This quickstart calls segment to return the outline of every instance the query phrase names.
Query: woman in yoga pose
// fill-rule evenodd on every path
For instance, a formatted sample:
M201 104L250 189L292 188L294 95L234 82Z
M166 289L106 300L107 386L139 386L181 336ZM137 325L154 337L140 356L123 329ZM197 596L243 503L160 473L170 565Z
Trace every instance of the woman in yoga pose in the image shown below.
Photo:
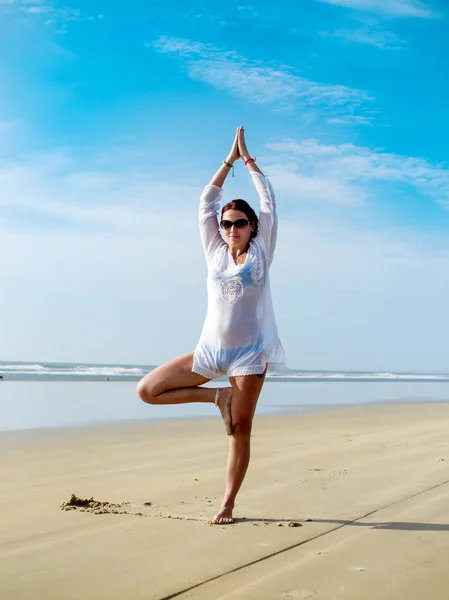
M239 127L229 154L201 195L199 211L200 234L208 265L208 309L200 339L194 351L165 363L147 374L138 384L137 393L144 402L151 404L173 404L195 402L213 402L220 410L229 439L229 453L226 471L226 487L221 507L212 520L212 524L228 524L233 522L232 514L236 496L244 479L250 459L250 437L254 414L267 369L280 369L285 365L285 356L278 334L270 292L269 273L275 248L277 232L277 219L274 193L271 185L247 150L243 127ZM224 206L219 220L219 202L223 192L222 187L233 163L241 158L247 166L260 199L259 217L245 200L234 200ZM231 387L207 388L201 386L211 380L225 375L229 378Z

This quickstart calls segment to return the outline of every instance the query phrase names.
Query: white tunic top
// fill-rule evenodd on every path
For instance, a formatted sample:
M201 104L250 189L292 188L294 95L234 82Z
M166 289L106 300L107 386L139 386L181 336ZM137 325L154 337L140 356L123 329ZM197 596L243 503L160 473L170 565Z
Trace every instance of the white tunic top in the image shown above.
M267 363L269 369L285 368L285 356L278 334L272 302L269 279L269 269L273 259L276 242L278 224L274 192L268 178L258 172L250 172L260 199L258 234L250 243L245 262L241 264L235 264L228 245L221 236L218 222L222 189L212 185L206 186L200 198L199 219L201 240L205 251L208 268L208 309L201 335L194 354L194 371L208 377L226 375L248 375L263 372Z

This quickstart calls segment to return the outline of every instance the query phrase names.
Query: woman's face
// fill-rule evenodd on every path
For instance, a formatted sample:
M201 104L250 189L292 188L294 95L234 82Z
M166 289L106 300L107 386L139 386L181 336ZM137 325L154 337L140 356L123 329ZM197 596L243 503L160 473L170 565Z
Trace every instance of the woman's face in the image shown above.
M240 220L244 220L248 223L242 227L237 227L233 225L229 228L222 228L225 239L230 247L234 249L245 249L249 242L252 230L254 225L248 222L248 218L245 213L234 209L230 209L225 212L222 217L222 221L229 221L234 223Z

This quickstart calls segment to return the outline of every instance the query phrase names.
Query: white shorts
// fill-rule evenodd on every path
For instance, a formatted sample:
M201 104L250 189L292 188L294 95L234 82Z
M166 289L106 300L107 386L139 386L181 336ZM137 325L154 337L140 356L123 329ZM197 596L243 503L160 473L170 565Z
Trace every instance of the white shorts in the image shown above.
M209 379L217 378L226 375L229 377L255 375L263 376L267 365L263 348L253 345L242 348L228 349L217 349L200 342L195 349L192 371Z

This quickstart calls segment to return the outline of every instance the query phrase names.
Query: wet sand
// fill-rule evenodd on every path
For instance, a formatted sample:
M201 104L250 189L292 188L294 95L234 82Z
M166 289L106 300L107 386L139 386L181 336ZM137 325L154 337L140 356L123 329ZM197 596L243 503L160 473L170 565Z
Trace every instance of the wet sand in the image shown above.
M212 420L149 422L80 429L23 431L0 434L0 597L13 600L168 599L319 599L446 600L449 596L448 558L449 543L449 403L425 403L341 408L300 415L256 416L252 442L252 462L235 510L236 523L231 526L212 526L208 523L219 505L223 489L228 439L218 418ZM70 501L72 494L91 503L74 501L62 511L61 504Z

